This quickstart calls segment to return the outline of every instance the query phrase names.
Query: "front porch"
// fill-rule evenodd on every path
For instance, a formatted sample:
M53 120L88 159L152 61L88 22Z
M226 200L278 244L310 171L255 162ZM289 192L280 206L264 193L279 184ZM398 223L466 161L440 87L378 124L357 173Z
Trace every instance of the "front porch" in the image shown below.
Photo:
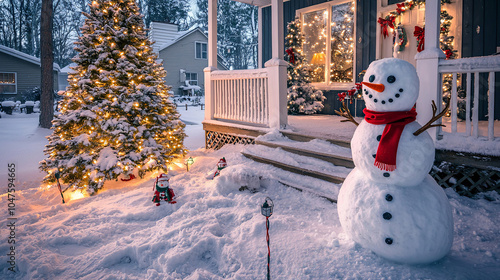
M463 194L474 194L473 189L485 190L480 185L488 181L489 189L500 189L500 123L498 119L499 112L495 110L495 89L499 88L500 55L446 60L443 51L439 48L440 12L440 0L428 0L425 8L426 27L425 50L415 56L417 72L420 78L420 94L415 106L418 112L417 121L422 124L427 123L435 114L431 108L432 101L436 103L438 112L442 110L444 93L443 88L446 81L452 89L447 94L450 105L449 115L434 122L447 125L444 129L434 127L428 130L437 147L435 168L431 172L439 183L461 190L468 178L477 178L467 183ZM258 137L273 131L278 131L291 140L306 142L316 139L324 140L334 145L348 148L353 134L356 128L351 122L341 122L341 116L324 115L296 116L287 114L287 91L286 84L288 63L283 60L284 42L283 0L239 1L259 6L259 56L262 57L262 7L271 5L272 41L272 58L265 63L263 68L247 70L221 71L216 68L217 44L217 0L209 0L209 37L208 52L209 64L205 70L205 89L206 111L203 124L206 138L206 149L218 149L224 145L233 143L254 144L259 142ZM440 167L444 161L455 167L447 170L444 175ZM466 176L462 176L463 170L457 167L464 166L470 167ZM460 85L466 94L465 99L459 96ZM463 112L463 116L459 115L459 107Z

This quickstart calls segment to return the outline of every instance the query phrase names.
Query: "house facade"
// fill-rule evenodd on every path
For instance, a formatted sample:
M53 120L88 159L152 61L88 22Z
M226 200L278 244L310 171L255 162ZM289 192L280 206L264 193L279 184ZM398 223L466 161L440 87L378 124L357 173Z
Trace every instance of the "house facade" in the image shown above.
M40 59L10 48L0 45L0 99L5 100L22 100L22 93L37 87L41 87L41 68ZM58 74L60 70L59 66L54 63L54 89L58 90Z
M191 89L198 86L203 92L205 85L203 70L208 64L208 37L198 28L185 31L178 31L178 25L155 22L152 22L150 37L155 43L152 48L158 53L158 58L162 61L164 69L168 72L165 80L167 85L171 86L171 91L176 95L188 95L192 94ZM219 56L217 63L218 69L227 69Z
M314 64L324 72L313 83L325 92L326 98L324 113L329 114L341 107L337 94L351 88L362 79L358 74L374 60L394 56L406 60L415 65L420 78L420 93L416 105L418 113L417 120L424 124L433 117L432 102L436 103L440 112L443 105L444 88L447 78L450 88L447 99L450 104L451 135L457 135L458 114L462 111L466 137L479 137L480 120L487 127L486 138L490 141L495 141L494 124L500 117L499 83L500 57L497 53L500 46L500 21L492 14L500 12L500 4L496 1L485 0L481 1L463 0L449 1L427 0L425 4L421 1L367 0L346 1L342 0L327 1L321 0L238 0L259 7L259 69L251 70L221 71L215 64L216 58L217 0L209 0L208 66L205 70L206 94L206 112L204 126L207 137L207 148L220 147L227 140L252 143L252 137L263 134L269 128L287 128L286 87L286 63L283 59L284 50L284 38L287 23L297 18L301 19L305 38L303 49L309 63ZM442 51L443 44L440 40L442 8L453 18L446 38L453 37L454 59L447 59L448 53ZM344 65L349 64L348 78L336 79L336 70L333 56L334 52L351 52L351 58L343 61ZM400 26L406 29L406 49L394 51L393 33ZM407 8L390 25L383 21L391 19L392 12ZM436 141L441 138L441 128L430 128L429 132ZM351 111L362 111L363 105L360 100L349 106ZM416 31L424 28L425 23L425 37L420 37ZM331 43L340 38L344 44ZM389 36L383 36L385 25ZM407 6L411 1L414 5L410 10Z

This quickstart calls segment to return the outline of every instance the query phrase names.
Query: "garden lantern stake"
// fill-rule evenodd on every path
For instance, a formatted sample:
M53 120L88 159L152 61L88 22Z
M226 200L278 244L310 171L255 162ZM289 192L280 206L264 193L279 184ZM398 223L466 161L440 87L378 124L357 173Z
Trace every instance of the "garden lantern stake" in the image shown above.
M62 199L62 203L64 204L65 202L64 197L63 195L61 186L59 181L60 175L60 173L58 172L56 172L55 175L57 182L58 188L60 192Z
M189 165L192 165L194 163L194 159L191 157L189 157L186 162L187 171L189 171Z
M267 279L270 280L270 248L269 227L269 218L272 214L274 205L272 200L268 197L266 197L265 201L261 207L261 212L266 218L266 238L268 249L268 254L267 275Z

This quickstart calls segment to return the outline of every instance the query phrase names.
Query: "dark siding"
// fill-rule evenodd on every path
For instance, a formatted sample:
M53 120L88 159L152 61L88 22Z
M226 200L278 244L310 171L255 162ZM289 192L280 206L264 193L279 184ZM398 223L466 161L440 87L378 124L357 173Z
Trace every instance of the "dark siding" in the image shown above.
M3 52L0 52L0 72L13 72L17 73L17 95L11 94L0 94L0 99L9 99L13 98L17 100L21 100L21 93L32 88L41 86L41 69L39 65L35 64L13 56L7 54ZM57 90L58 88L58 72L54 70L54 89Z
M463 0L463 15L462 44L462 57L472 57L494 55L497 51L497 46L500 46L500 19L497 17L500 12L500 4L498 0ZM487 119L487 90L488 74L480 74L480 81L479 116L482 121ZM497 72L496 76L495 91L495 106L497 109L495 113L495 119L500 119L500 92L500 82L498 79L500 76Z
M356 15L356 69L358 73L368 68L368 65L375 59L376 43L376 33L377 15L376 11L377 5L377 0L357 0ZM291 0L284 3L283 11L284 17L285 37L286 35L286 26L290 21L294 20L297 10L310 6L328 2L327 0ZM263 64L270 59L272 54L271 41L271 7L263 8L263 51L262 60ZM335 114L334 111L341 107L337 94L341 91L324 91L324 94L327 98L323 112L325 114ZM360 115L364 106L362 100L358 102L357 114ZM354 112L354 104L349 108ZM359 81L362 79L358 76L355 80Z

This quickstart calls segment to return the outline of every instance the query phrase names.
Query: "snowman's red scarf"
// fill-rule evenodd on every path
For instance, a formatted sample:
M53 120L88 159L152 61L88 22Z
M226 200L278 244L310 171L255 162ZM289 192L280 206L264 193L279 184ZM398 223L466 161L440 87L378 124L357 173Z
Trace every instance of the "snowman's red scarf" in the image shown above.
M399 140L406 124L410 123L416 120L417 113L413 107L410 111L390 112L382 112L372 111L365 108L363 111L365 114L365 119L369 124L379 125L386 124L378 146L374 165L378 167L379 169L387 171L394 171L396 168L396 159Z

